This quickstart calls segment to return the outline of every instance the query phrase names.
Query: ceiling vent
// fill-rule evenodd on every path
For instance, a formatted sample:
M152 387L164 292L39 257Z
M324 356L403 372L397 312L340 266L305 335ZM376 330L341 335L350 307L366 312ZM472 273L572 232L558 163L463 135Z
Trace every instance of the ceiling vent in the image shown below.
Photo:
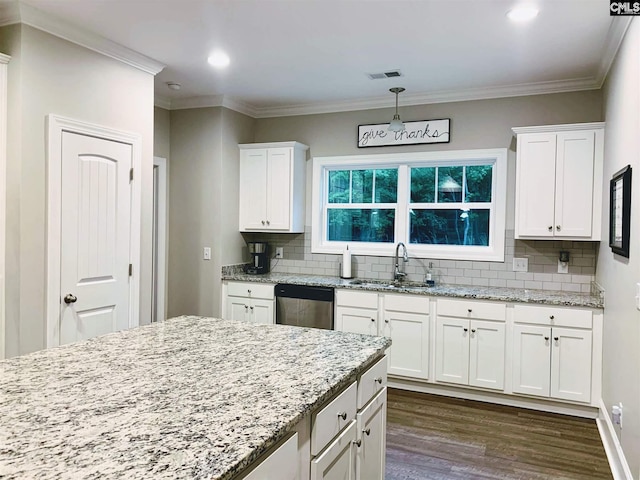
M369 78L373 80L380 79L392 78L401 77L402 75L400 71L398 70L392 70L394 71L389 71L381 73L379 73L367 74Z

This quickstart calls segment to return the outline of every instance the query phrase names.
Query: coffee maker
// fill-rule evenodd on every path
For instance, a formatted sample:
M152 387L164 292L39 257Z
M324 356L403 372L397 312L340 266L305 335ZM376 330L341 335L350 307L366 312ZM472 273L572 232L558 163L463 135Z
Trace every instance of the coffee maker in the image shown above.
M251 262L246 271L249 274L264 274L269 272L270 266L268 243L264 242L247 242L248 248L251 258Z

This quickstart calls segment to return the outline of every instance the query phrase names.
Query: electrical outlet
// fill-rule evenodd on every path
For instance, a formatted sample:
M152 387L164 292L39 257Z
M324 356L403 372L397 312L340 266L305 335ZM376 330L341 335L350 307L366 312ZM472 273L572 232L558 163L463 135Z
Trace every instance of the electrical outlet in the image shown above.
M209 247L204 247L203 252L203 260L211 260L211 248Z
M283 257L283 247L276 247L275 252L275 258L278 259L282 259Z
M524 257L522 258L513 258L513 268L512 268L514 272L528 272L528 258Z
M569 272L569 264L568 262L564 262L560 260L558 260L558 270L557 270L559 274L568 274Z

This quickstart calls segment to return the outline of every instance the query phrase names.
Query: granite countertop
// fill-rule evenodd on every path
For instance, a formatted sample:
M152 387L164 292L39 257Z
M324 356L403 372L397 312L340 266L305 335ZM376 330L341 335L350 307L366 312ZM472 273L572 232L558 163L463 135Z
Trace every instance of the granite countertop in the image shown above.
M0 479L116 478L121 479L229 479L246 467L291 430L297 422L355 379L357 375L381 356L390 344L390 339L325 330L273 325L260 325L198 317L180 317L168 321L102 336L90 340L0 361Z
M267 283L285 283L314 286L331 286L338 288L415 294L420 295L501 301L594 308L600 309L604 307L604 299L600 296L568 292L516 288L494 287L488 287L442 284L430 287L417 283L406 282L396 285L389 281L358 279L343 279L338 277L328 276L273 273L258 275L251 275L244 273L230 273L221 275L223 280L228 280Z

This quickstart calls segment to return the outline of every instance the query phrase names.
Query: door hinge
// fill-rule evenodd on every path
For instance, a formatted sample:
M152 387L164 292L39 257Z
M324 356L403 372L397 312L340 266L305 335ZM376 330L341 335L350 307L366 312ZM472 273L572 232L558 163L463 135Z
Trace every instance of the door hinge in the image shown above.
M132 264L129 264L129 270L128 268L129 276L132 276L133 272L133 268Z
M132 167L130 170L130 182L133 181L134 175L134 170Z

